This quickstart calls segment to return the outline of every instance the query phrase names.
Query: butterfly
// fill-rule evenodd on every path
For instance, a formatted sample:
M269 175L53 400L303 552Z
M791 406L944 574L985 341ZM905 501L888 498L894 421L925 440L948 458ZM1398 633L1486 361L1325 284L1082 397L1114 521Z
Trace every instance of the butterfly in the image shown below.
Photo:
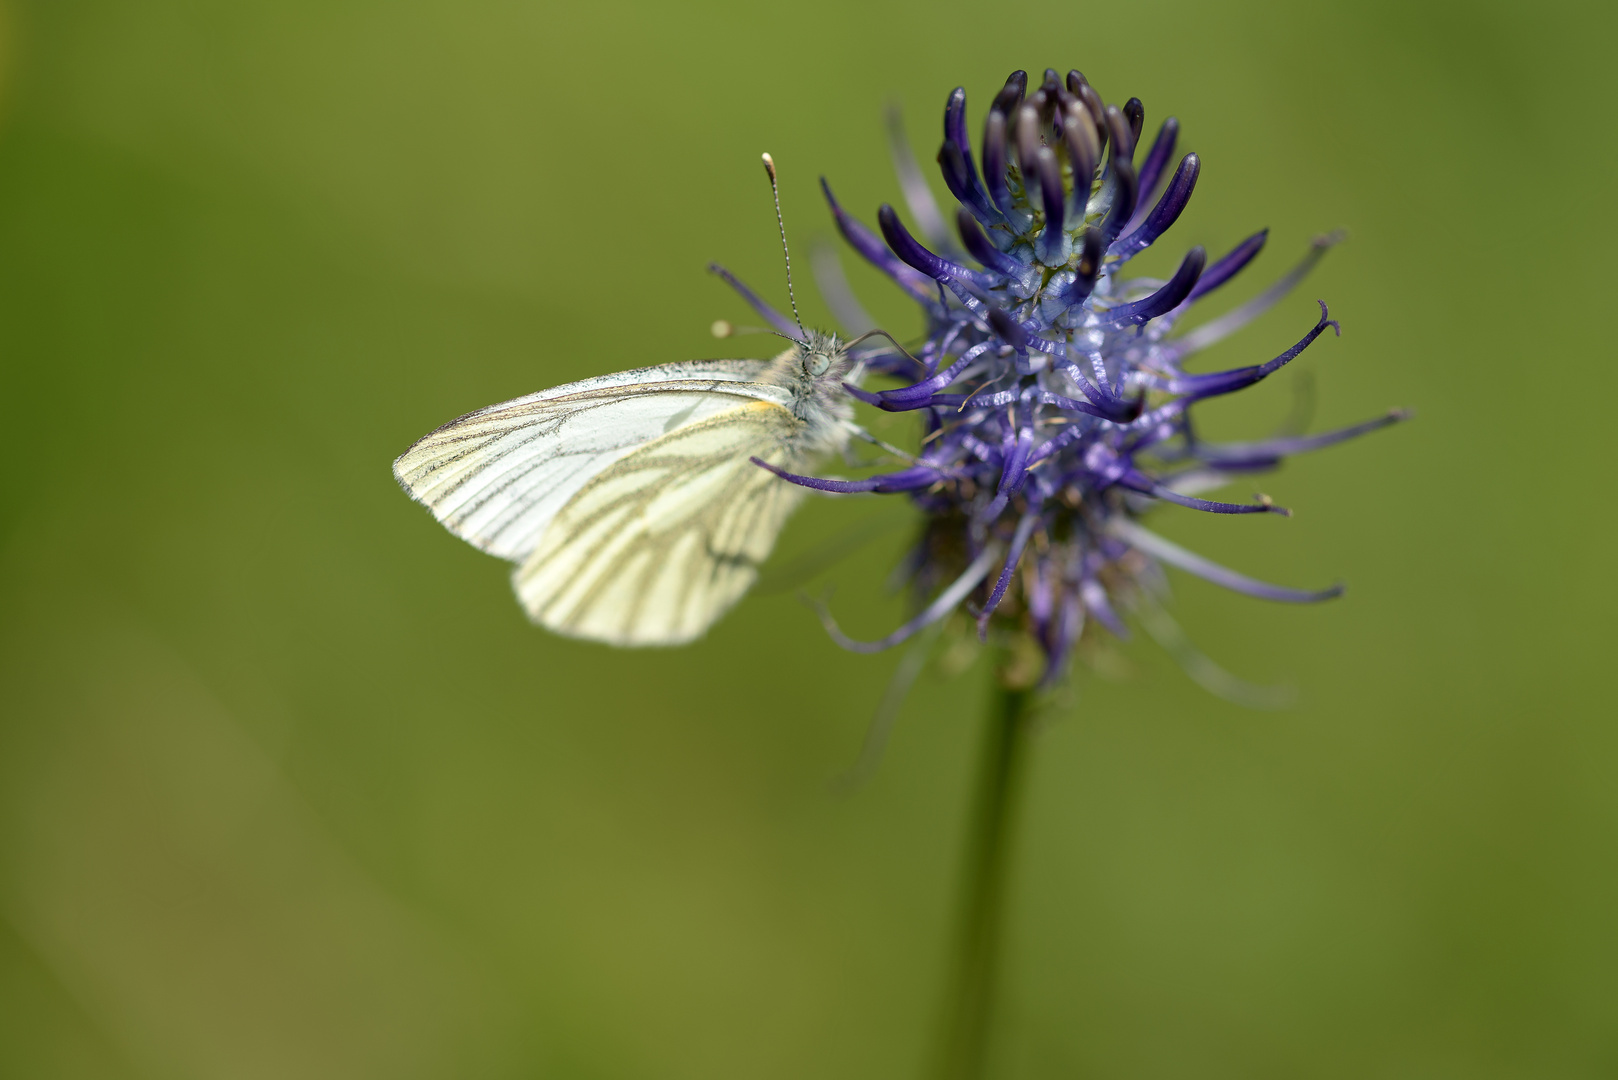
M809 330L771 361L740 359L677 362L597 377L528 395L462 416L418 440L394 462L394 474L410 497L426 506L451 532L489 553L515 562L512 585L532 620L560 634L623 646L676 645L699 637L747 591L804 491L753 461L799 474L821 457L844 450L857 428L843 383L859 381L862 365L836 335Z

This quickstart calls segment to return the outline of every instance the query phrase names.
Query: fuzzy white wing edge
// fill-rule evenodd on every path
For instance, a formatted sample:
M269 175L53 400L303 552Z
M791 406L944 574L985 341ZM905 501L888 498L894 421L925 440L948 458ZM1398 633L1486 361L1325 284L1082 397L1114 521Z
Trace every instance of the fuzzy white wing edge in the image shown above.
M535 393L462 416L418 440L394 462L394 475L411 498L423 504L453 533L489 553L520 563L533 552L550 523L574 495L618 460L666 434L751 401L783 403L783 390L756 382L768 365L760 360L710 360L667 364L596 377Z

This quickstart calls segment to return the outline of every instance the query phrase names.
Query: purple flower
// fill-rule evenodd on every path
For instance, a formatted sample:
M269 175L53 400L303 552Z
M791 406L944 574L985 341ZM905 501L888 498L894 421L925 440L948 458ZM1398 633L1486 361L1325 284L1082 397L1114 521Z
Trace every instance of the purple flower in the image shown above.
M912 359L889 352L869 357L871 367L908 383L875 393L850 385L847 392L879 409L918 413L925 435L915 460L896 472L850 483L786 475L812 488L908 494L927 521L907 566L922 600L920 614L877 642L852 641L827 617L828 630L846 648L870 652L897 644L966 603L984 636L992 626L1029 636L1043 652L1045 682L1060 674L1074 645L1092 622L1123 634L1120 616L1144 578L1164 563L1251 596L1286 602L1314 602L1338 596L1342 586L1309 591L1268 584L1219 566L1145 529L1138 519L1160 502L1214 514L1287 513L1262 496L1253 502L1214 501L1197 494L1274 467L1287 455L1327 446L1405 418L1400 410L1328 434L1220 444L1199 439L1191 415L1195 403L1253 386L1296 358L1329 328L1339 331L1322 301L1318 321L1278 356L1223 372L1187 373L1185 360L1269 310L1305 276L1337 237L1319 238L1299 265L1259 296L1186 334L1171 336L1182 315L1244 268L1265 246L1263 230L1211 261L1200 246L1190 249L1167 280L1124 276L1129 260L1163 237L1181 215L1197 183L1201 159L1193 153L1174 161L1179 124L1170 117L1140 154L1144 110L1138 99L1107 106L1081 73L1049 71L1031 94L1025 72L1015 71L990 105L977 158L967 136L965 91L949 95L938 163L956 205L951 232L908 153L898 148L900 180L919 239L890 205L879 207L876 232L848 213L822 181L837 226L849 245L914 298L926 316L925 340ZM860 321L856 305L843 304L845 321Z

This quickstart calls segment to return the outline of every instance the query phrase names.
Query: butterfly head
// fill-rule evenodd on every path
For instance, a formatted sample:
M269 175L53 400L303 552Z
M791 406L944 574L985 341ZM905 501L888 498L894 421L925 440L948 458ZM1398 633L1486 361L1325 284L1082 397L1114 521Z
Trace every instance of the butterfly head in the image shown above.
M840 381L851 366L847 344L840 340L836 334L810 330L794 350L798 362L805 377L816 381L828 379Z

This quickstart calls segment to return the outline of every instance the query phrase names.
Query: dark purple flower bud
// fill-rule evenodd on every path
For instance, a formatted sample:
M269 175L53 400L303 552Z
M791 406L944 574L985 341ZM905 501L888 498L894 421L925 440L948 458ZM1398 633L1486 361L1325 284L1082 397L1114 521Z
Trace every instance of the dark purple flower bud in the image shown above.
M1040 90L1044 93L1054 102L1063 91L1062 78L1055 68L1048 67L1044 72Z
M1137 144L1144 124L1144 107L1139 98L1131 97L1123 107L1122 112L1128 122L1131 134L1130 144L1132 148Z
M1135 137L1129 121L1116 106L1108 106L1104 115L1104 120L1112 141L1112 157L1115 162L1121 160L1132 163L1135 144Z
M1027 72L1018 69L1010 75L992 103L991 109L1008 116L1013 115L1024 99L1027 85Z
M1111 204L1101 227L1108 241L1114 240L1134 213L1138 193L1137 180L1132 162L1132 142L1126 123L1118 109L1108 106L1106 125L1111 135L1108 173L1111 184Z
M1013 140L1017 155L1017 163L1024 180L1024 186L1031 199L1036 185L1031 179L1035 172L1035 159L1041 146L1039 109L1032 103L1024 103L1016 113L1013 131Z
M1143 202L1153 193L1175 149L1179 130L1179 120L1171 116L1164 121L1145 159L1138 170L1139 188Z
M1012 209L1012 200L1006 180L1008 167L1007 154L1007 115L998 108L991 108L985 122L985 133L983 143L984 179L991 202L1003 214L1009 214Z
M1016 259L994 247L980 229L972 214L962 207L957 215L957 227L963 244L969 254L987 268L1007 276L1015 276L1023 269Z
M1104 237L1098 229L1092 228L1085 230L1074 280L1069 288L1067 298L1070 303L1080 303L1091 294L1101 270L1106 246Z
M1038 176L1046 222L1045 228L1052 258L1060 249L1060 240L1065 224L1065 197L1060 167L1054 150L1047 146L1041 146L1035 154L1035 170Z
M1139 227L1113 244L1108 253L1121 260L1127 260L1147 248L1177 221L1193 193L1200 170L1200 160L1194 152L1184 158L1160 200Z
M1064 115L1062 123L1062 138L1068 154L1074 182L1072 213L1075 220L1082 219L1088 203L1095 171L1100 160L1101 146L1090 113L1075 99Z
M1068 77L1068 89L1081 101L1093 119L1096 126L1098 140L1103 146L1108 142L1109 132L1106 123L1106 108L1097 92L1077 71L1071 71Z
M964 88L957 87L951 94L946 105L944 124L944 141L939 158L946 184L953 195L986 222L992 222L1000 217L977 175L969 140L967 136L965 115L966 99Z

